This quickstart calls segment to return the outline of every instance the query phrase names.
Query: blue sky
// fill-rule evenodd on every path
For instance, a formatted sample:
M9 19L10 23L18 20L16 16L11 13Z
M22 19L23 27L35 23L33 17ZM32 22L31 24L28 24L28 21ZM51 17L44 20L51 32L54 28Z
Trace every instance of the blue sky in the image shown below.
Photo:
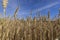
M24 17L29 16L30 11L32 10L32 14L33 12L32 16L35 16L38 11L42 14L40 15L47 15L48 11L49 10L50 10L51 16L51 18L58 14L60 6L60 0L8 0L8 4L6 10L7 17L9 15L13 16L11 15L13 15L15 10L18 5L19 5L20 8L19 9L17 16L20 17ZM2 4L2 0L0 0L0 14L4 15L3 14L3 9Z

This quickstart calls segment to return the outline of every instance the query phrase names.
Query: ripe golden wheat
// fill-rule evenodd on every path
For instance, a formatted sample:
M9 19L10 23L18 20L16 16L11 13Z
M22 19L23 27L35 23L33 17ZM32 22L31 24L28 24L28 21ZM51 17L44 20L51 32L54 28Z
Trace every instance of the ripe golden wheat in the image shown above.
M40 16L38 18L40 19L37 19L37 16L33 17L35 18L30 17L31 15L27 18L25 20L23 19L15 19L18 17L16 16L19 8L17 7L14 13L14 19L13 20L8 18L8 16L4 21L4 18L0 18L0 40L55 40L55 39L60 37L60 19L59 18L53 21L50 19L50 10L48 13L48 17L42 16L44 17ZM8 1L9 0L3 0L3 3L4 13L6 13L6 9ZM59 10L59 12L60 12L60 11Z

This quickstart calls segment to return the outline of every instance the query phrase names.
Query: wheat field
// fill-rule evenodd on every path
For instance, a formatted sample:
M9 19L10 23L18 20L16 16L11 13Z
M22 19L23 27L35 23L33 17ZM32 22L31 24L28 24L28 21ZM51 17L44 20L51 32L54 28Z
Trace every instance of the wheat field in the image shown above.
M50 18L50 11L48 11L48 13L47 17L45 16L39 16L38 12L37 14L38 15L33 18L32 19L31 15L29 16L27 17L29 18L23 19L19 19L17 18L17 14L19 7L17 7L14 13L13 18L14 19L7 17L6 18L6 9L8 2L8 0L3 0L4 16L5 16L4 18L0 18L0 40L54 40L59 39L60 40L60 16L59 14L57 20L55 17L52 21ZM60 15L60 11L59 9L59 13Z
M10 20L7 16L7 18L1 18L0 21L0 40L56 40L54 39L59 38L60 34L60 19L59 18L52 21L51 19L50 21L49 13L48 11L48 18L44 17L42 17L40 16L37 20L37 17L35 17L32 19L30 15L27 19L26 17L26 20L22 19L18 19L14 16L14 17L13 21L10 17ZM17 13L15 11L15 14L14 15Z

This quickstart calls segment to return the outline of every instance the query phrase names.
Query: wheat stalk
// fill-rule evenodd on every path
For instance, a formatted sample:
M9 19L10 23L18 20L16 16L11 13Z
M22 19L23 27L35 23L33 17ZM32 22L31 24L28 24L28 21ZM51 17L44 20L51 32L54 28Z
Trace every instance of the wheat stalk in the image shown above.
M48 21L50 18L50 11L48 11Z
M14 13L14 19L16 17L19 7L17 7Z
M3 0L2 4L4 9L4 13L6 16L6 9L8 2L8 0Z

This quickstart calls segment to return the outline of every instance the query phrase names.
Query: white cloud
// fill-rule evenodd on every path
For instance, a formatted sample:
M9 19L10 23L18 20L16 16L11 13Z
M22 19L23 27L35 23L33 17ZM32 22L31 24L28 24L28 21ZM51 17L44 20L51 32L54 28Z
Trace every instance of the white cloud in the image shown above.
M58 4L59 4L59 2L56 2L52 3L43 7L36 9L33 10L32 13L36 13L37 11L41 11L45 9L50 8ZM19 14L20 16L29 14L26 12L21 12L23 13Z
M33 14L34 13L38 11L41 11L45 9L50 8L58 4L59 4L59 2L55 2L53 3L52 3L43 7L33 10Z

